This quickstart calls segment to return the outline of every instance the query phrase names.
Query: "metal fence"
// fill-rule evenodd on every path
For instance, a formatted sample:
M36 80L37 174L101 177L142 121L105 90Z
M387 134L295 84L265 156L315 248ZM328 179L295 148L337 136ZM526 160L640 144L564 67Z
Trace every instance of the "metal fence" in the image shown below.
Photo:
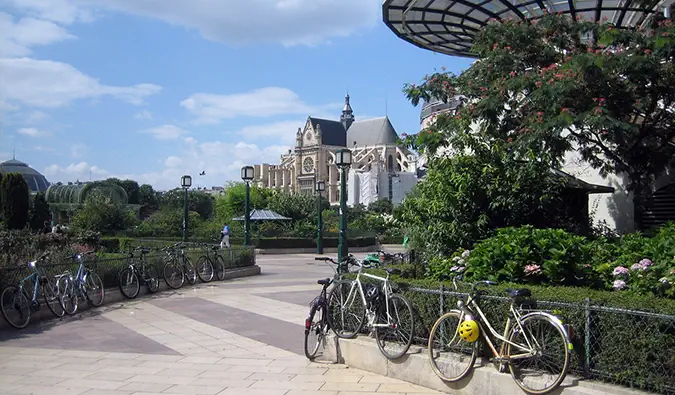
M537 300L537 308L554 312L573 328L574 355L572 359L570 374L587 379L595 379L666 394L675 394L675 316L594 305L587 297L584 302L577 304ZM417 314L416 342L426 344L431 326L440 315L455 307L458 299L466 299L469 293L448 291L442 285L438 290L412 287L400 290L412 302ZM481 297L480 307L495 328L504 328L511 299L507 297L487 295Z
M101 277L106 288L115 287L119 285L118 277L121 270L129 265L129 256L109 258L96 258L85 261L85 266L96 273ZM256 259L255 249L247 247L234 247L217 251L224 259L226 270L236 268L255 265ZM50 278L69 270L73 275L77 271L78 263L71 259L59 259L48 263L42 264L38 263L38 269L41 274ZM10 267L0 268L0 288L13 284L30 275L33 271L25 265L18 267ZM145 255L148 264L154 266L160 279L163 279L163 270L167 255L161 252L152 252ZM192 248L185 251L194 265L204 253L204 248ZM139 254L135 254L136 259Z

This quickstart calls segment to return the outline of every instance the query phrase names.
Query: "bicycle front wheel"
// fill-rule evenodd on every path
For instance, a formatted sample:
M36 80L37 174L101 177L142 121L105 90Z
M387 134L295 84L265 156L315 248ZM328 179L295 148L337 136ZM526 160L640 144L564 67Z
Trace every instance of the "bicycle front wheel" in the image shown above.
M66 275L59 278L59 283L58 287L60 291L60 299L61 305L65 312L69 315L74 315L79 307L79 303L78 294L74 280L68 275Z
M41 290L44 301L54 316L58 317L62 317L65 315L65 311L60 300L60 295L58 291L55 283L47 282L43 284Z
M195 268L188 256L184 256L183 259L183 269L187 280L190 285L194 285L196 282L197 276Z
M223 257L219 255L216 255L214 265L215 275L218 281L223 281L225 277L225 262Z
M337 336L345 339L354 338L362 328L364 324L366 308L361 297L361 293L355 287L351 298L349 294L353 282L341 282L335 284L328 297L328 322L330 327Z
M159 279L158 272L155 266L151 264L146 264L144 270L144 279L149 293L156 293L159 289Z
M207 283L212 281L214 274L214 270L212 262L205 256L203 256L198 259L197 264L197 274L202 282Z
M0 311L3 317L9 325L17 329L25 328L29 324L31 313L30 302L25 293L20 291L18 287L14 285L10 285L5 287L0 295Z
M560 326L555 323L551 317L544 315L535 315L526 315L521 321L522 331L516 324L512 327L507 345L506 353L510 357L509 370L516 384L525 391L532 394L545 394L557 388L562 382L566 376L569 365L569 344L567 335ZM529 351L513 345L511 343L523 345L531 344L535 356L521 357Z
M393 360L400 358L406 353L412 344L414 333L414 318L412 306L408 300L401 295L391 294L389 297L389 308L388 315L383 299L380 314L378 314L378 324L388 324L387 327L375 326L375 333L379 349L386 358Z
M121 293L126 297L130 299L136 298L140 290L140 283L137 275L135 271L131 267L127 267L120 272L119 279L119 285Z
M105 290L103 282L101 278L95 273L90 271L85 274L84 279L84 289L87 299L92 306L97 307L102 306L105 296Z
M458 333L459 326L463 319L462 312L454 310L441 316L433 325L428 342L428 350L429 360L433 371L438 377L447 382L455 382L460 380L466 376L473 367L477 356L479 342L468 343L461 338Z
M311 308L309 316L305 325L304 348L306 357L312 362L315 358L317 353L321 345L324 341L327 329L327 322L326 309L325 305L319 306L315 305Z
M170 288L175 289L179 289L184 284L185 276L183 272L183 268L179 265L177 261L173 260L166 261L164 268L164 278L166 283Z

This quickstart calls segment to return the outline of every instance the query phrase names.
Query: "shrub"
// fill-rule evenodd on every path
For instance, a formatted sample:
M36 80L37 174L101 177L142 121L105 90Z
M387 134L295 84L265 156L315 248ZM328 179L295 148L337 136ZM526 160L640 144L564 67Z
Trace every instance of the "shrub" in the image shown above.
M2 208L2 217L5 225L9 230L22 229L25 227L29 219L30 199L30 194L28 186L23 176L18 173L6 173L0 179L0 205Z
M125 206L115 202L105 195L98 193L92 193L87 198L82 208L79 209L72 218L71 222L73 227L81 231L105 231L123 230L135 225L137 221L134 213Z

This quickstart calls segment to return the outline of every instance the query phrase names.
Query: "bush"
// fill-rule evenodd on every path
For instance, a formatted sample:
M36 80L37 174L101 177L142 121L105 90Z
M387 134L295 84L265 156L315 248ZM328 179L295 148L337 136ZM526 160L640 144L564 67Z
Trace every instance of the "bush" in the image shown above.
M92 193L87 198L83 206L76 212L71 221L73 227L81 231L100 231L107 232L126 229L135 225L137 221L134 213L125 206L115 202L105 195L98 193Z
M0 206L2 209L2 215L3 221L6 227L11 230L23 229L29 221L30 198L30 194L28 186L23 176L18 173L8 173L0 176Z

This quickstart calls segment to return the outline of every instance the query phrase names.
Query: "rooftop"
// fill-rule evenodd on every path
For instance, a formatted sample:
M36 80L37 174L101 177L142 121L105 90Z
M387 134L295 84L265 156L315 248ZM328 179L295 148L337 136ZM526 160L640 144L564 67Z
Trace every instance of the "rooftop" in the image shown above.
M36 170L32 168L25 163L14 158L13 159L0 163L0 173L18 173L22 174L31 192L44 192L49 188L50 184L44 176Z

